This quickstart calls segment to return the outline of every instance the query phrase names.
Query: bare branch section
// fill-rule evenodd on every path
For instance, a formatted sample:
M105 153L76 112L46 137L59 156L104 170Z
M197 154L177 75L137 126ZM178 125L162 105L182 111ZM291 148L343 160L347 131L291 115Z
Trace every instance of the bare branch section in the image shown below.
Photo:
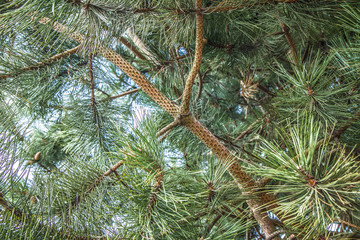
M139 88L135 88L137 89L130 90L121 94L114 96L108 97L111 99L116 99L130 94L140 91L138 90L142 90Z
M194 62L188 77L186 81L186 83L184 91L182 98L182 104L180 110L180 114L185 114L189 112L189 108L190 102L191 92L196 76L199 71L202 57L203 46L204 42L203 39L204 35L203 24L203 15L200 10L202 6L202 0L196 0L196 7L199 11L196 12L196 40L195 55Z
M59 54L57 54L47 59L32 66L25 67L16 72L4 75L0 75L0 79L15 77L25 72L30 71L36 70L49 65L57 61L76 53L78 51L79 47L79 46L73 48L63 52Z
M94 183L90 185L90 186L86 191L84 195L77 196L75 200L72 203L71 209L75 209L84 198L84 197L92 192L104 179L112 173L118 168L123 165L124 161L120 161L114 165L107 171L102 175L95 180Z
M238 161L222 143L204 126L188 113L181 121L183 125L189 129L194 134L207 146L211 149L214 154L224 165L228 167L228 170L235 180L239 183L239 187L243 189L243 194L256 196L255 190L256 186L255 181L245 172L237 161ZM104 57L122 70L126 74L148 95L162 108L175 118L179 113L179 107L171 101L152 84L148 80L145 76L140 73L137 69L118 54L111 49L99 46L97 51ZM273 199L262 193L259 193L260 198L254 198L247 201L248 204L253 213L255 218L267 236L274 232L275 230L274 226L266 212L262 209L264 205ZM69 36L77 41L82 42L83 36L77 33L71 33L65 26L58 23L53 23L54 30L69 34ZM44 19L40 22L47 23L51 21L48 19Z
M160 137L161 136L172 129L173 128L179 125L181 122L179 117L176 117L173 122L168 125L162 129L158 132L156 134L157 137Z
M6 211L13 212L14 215L20 218L23 216L22 212L15 208L10 206L6 200L5 199L1 191L0 193L0 204Z
M146 60L146 57L140 52L135 48L137 47L135 47L123 37L120 38L121 43L123 43L127 48L133 52L135 56L136 56L140 59L142 60Z
M252 132L252 128L261 121L259 120L257 120L253 123L244 131L234 140L235 143L242 139L244 136Z
M289 32L290 30L290 29L286 24L282 23L280 23L281 25L281 27L290 46L291 57L293 61L295 61L296 64L299 64L299 59L298 54L295 43L292 38Z
M154 56L148 49L144 43L136 34L133 28L128 28L130 29L127 29L126 33L134 43L140 50L141 52L145 54L145 59L149 59L150 60L157 65L161 65L157 59Z
M93 72L93 66L92 62L93 58L93 54L91 52L89 55L89 76L90 80L91 98L91 105L93 112L94 121L95 123L98 122L98 115L97 112L96 106L95 93L94 89L95 89L94 77ZM98 125L100 129L100 125L99 123L98 123L99 125Z
M339 220L339 222L344 224L355 229L360 230L360 227L351 223L345 221L340 219L337 219L338 222Z

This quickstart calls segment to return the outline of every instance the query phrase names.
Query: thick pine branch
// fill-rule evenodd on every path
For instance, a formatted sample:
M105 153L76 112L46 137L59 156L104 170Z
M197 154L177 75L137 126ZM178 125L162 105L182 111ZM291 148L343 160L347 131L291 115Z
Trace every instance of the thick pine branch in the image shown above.
M230 165L228 168L229 172L244 190L244 194L254 196L256 187L255 182L242 168L238 162L236 157L232 155L228 149L222 144L218 140L211 132L193 117L189 114L187 115L180 115L182 123L187 128L201 140L204 144L210 148L218 159L225 165ZM122 70L126 74L136 82L146 94L150 97L167 112L174 117L179 117L179 107L158 90L154 85L149 82L147 78L143 75L133 66L122 57L111 49L99 46L97 49L100 54ZM267 213L262 209L265 203L274 199L265 194L260 194L260 198L254 198L247 201L250 208L253 212L255 219L256 219L266 235L270 235L275 229ZM53 25L54 30L69 34L69 36L75 40L81 42L83 38L82 34L75 33L71 33L65 26L55 22ZM42 19L41 22L45 24L51 21L48 19Z

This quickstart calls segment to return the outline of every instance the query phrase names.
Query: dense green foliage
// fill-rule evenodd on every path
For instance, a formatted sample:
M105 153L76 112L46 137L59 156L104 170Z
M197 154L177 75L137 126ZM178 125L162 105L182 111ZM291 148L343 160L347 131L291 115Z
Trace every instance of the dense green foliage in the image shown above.
M0 239L261 239L265 238L247 203L254 195L245 194L227 170L231 163L221 163L199 139L183 126L177 126L160 137L156 134L173 119L141 90L135 91L136 83L110 62L97 53L98 49L105 46L114 50L130 62L172 101L180 105L186 79L191 67L195 52L195 0L0 0ZM204 46L200 70L193 87L190 107L192 115L208 128L237 158L245 170L258 184L257 192L266 192L276 197L275 206L264 205L282 239L358 239L360 232L359 156L360 128L360 2L355 0L203 0L204 28ZM53 28L55 22L64 24L69 31L61 34ZM69 38L72 33L82 33L85 37L81 44ZM61 54L78 46L75 52ZM45 18L50 19L48 25L41 22ZM117 170L111 168L118 163Z

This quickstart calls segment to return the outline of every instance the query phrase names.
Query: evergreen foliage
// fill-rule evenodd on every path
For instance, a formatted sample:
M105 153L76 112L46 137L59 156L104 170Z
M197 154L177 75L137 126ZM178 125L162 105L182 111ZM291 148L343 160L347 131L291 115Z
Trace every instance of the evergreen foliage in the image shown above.
M289 239L360 239L360 146L360 71L360 2L354 0L94 0L0 0L0 239Z

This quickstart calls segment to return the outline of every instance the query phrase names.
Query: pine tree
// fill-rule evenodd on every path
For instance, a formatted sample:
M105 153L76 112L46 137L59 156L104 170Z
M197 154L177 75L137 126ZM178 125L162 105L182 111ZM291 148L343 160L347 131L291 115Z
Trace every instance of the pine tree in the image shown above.
M303 239L360 239L359 153L360 127L359 57L360 51L360 2L354 0L48 0L0 0L0 177L0 239Z

